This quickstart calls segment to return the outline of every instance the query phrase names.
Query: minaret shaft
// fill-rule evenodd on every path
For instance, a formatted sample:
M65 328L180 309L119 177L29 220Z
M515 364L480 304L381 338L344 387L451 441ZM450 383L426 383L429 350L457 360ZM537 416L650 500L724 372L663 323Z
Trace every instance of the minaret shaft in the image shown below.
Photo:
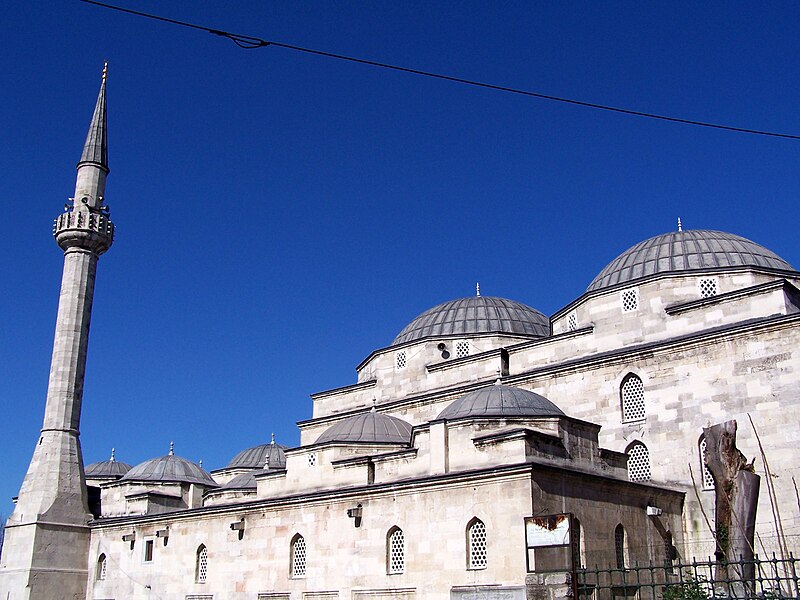
M43 426L13 512L7 523L3 552L0 561L0 600L18 600L64 598L85 598L88 574L89 527L90 514L79 436L81 410L91 314L98 259L113 243L114 228L103 199L107 173L105 69L103 79L78 170L73 205L56 219L54 230L55 239L64 252L64 263Z

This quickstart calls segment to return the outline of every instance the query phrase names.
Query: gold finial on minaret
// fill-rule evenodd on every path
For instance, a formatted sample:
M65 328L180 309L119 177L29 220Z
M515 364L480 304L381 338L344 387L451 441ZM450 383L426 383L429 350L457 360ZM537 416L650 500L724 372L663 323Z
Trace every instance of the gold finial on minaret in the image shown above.
M105 83L107 78L108 70L108 61L104 61L104 65L102 73L102 82Z

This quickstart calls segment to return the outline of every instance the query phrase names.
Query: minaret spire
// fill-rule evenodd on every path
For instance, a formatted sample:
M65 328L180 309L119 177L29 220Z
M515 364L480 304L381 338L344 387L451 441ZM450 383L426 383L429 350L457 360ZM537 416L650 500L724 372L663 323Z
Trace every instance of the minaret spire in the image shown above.
M55 222L53 230L55 240L64 252L64 264L43 425L13 513L8 520L0 569L0 598L84 598L86 594L86 571L90 537L87 522L91 520L79 434L85 372L92 305L98 258L113 245L114 228L103 198L107 173L106 94L107 71L104 67L100 90L81 159L77 166L75 196Z

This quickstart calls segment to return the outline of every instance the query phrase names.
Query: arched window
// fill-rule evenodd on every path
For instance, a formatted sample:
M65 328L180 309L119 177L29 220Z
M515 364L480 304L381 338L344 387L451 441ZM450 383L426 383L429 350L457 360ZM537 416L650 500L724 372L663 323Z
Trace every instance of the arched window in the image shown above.
M305 577L306 573L307 560L306 543L302 535L296 534L292 539L290 547L290 576L293 578L300 578Z
M467 527L467 543L468 569L483 569L487 567L488 558L487 551L487 540L485 524L481 520L476 517L471 520Z
M631 422L644 420L646 416L644 391L644 387L641 378L631 372L623 378L620 388L620 395L622 418L622 422Z
M400 574L404 572L405 564L405 552L404 535L403 530L397 527L392 527L387 534L387 574Z
M627 449L628 459L628 473L630 481L647 481L651 479L651 472L649 451L643 443L637 441L631 444Z
M700 465L702 476L702 488L705 490L714 490L715 486L714 479L706 464L706 458L707 444L704 436L701 436L699 443L699 451Z
M627 550L626 545L626 537L624 528L622 524L618 524L615 529L614 535L616 566L618 569L622 569L626 568L626 554Z
M196 554L196 562L195 579L197 583L205 583L207 579L208 569L208 551L205 545L201 544L198 548Z
M571 540L573 548L574 566L579 569L585 567L585 562L583 554L585 547L584 531L579 519L573 516L571 531Z
M96 580L105 580L107 573L107 557L103 552L98 558L96 570Z

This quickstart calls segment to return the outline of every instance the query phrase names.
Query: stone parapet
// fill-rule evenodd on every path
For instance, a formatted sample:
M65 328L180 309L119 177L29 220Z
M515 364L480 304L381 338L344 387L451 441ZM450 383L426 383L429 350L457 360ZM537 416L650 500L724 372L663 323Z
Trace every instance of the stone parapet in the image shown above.
M55 238L60 247L65 251L75 247L89 250L99 255L108 250L113 243L115 227L108 214L87 210L76 210L60 214L54 221L53 232Z

